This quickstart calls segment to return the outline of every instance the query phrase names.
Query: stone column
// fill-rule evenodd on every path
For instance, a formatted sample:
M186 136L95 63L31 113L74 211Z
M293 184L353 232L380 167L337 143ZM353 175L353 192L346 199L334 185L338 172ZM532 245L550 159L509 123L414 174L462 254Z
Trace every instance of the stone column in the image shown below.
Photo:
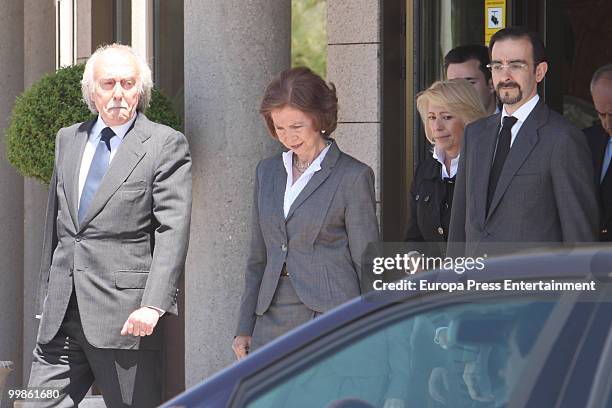
M186 271L186 317L185 324L186 382L187 388L233 362L231 343L236 322L238 301L242 290L244 269L247 253L254 172L258 161L279 151L279 145L268 136L258 113L258 107L265 87L276 73L290 66L291 1L244 0L185 0L185 130L190 141L193 158L193 206L190 249Z
M0 360L13 361L15 370L7 380L7 388L21 386L22 332L23 284L23 179L6 160L6 146L4 142L0 144L0 226L0 260L2 260L2 285L0 285ZM0 90L0 134L4 136L15 99L23 90L23 49L24 39L23 35L24 11L23 0L5 0L0 2L0 70ZM5 401L1 407L9 407L9 402Z
M380 160L381 137L380 130L380 21L379 16L380 2L373 0L354 0L349 2L342 0L327 0L328 70L328 80L336 85L339 106L338 125L334 137L343 151L368 164L375 172L377 208L380 212L381 165Z
M31 179L24 179L24 261L23 266L24 272L23 345L24 356L23 361L23 382L27 385L31 364L31 353L34 347L38 325L38 320L34 318L36 293L38 282L43 231L48 190L38 181ZM24 0L24 89L29 89L31 85L47 73L55 71L55 5L53 0Z
M0 404L5 398L5 386L6 380L9 375L13 369L14 364L10 361L0 361Z

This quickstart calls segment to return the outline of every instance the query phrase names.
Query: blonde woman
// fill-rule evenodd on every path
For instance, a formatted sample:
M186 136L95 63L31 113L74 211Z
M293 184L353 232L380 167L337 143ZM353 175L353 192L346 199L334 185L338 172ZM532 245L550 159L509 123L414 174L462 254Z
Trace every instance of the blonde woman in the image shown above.
M426 137L433 146L431 154L417 166L411 190L411 216L405 237L406 242L418 242L439 243L433 246L438 255L443 255L448 234L455 178L464 128L469 123L486 116L485 110L476 90L463 78L436 82L416 97L417 107L424 125Z

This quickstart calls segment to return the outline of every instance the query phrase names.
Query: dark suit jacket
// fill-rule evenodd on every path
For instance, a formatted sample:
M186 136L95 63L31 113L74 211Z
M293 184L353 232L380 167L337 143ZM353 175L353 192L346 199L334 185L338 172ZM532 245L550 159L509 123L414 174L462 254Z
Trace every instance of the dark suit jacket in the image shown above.
M599 123L589 128L584 129L591 152L594 170L594 180L597 191L600 204L600 240L608 242L612 240L612 180L608 180L612 177L612 171L610 166L603 183L600 180L605 150L609 142L610 137Z
M445 181L441 177L441 164L430 155L420 163L416 170L411 189L411 216L404 237L405 242L420 242L439 243L430 247L434 251L431 255L440 255L445 252L449 226L454 188L454 179Z
M301 301L310 309L322 313L360 294L360 280L362 272L362 255L368 243L377 241L379 237L375 203L374 176L371 168L339 150L334 141L321 164L321 169L315 173L293 203L285 220L283 208L287 176L281 153L262 161L257 166L252 216L250 253L245 274L245 287L241 301L237 335L251 335L254 327L256 316L265 313L271 304L283 265L286 264L292 284Z
M59 131L56 139L55 166L50 188L39 285L39 312L41 319L37 342L45 344L52 340L64 318L74 282L83 330L89 343L99 348L139 349L159 346L159 335L147 336L141 341L138 336L120 336L121 329L130 313L142 306L151 306L176 314L177 284L184 267L188 243L191 208L191 160L187 141L182 134L166 126L151 122L139 112L133 126L125 136L80 225L78 221L78 182L81 159L93 121L77 124Z
M449 240L448 255L457 256L477 254L479 245L483 243L592 242L597 240L598 208L593 181L593 170L588 147L582 132L561 116L550 109L540 100L523 124L511 148L500 176L488 214L486 210L488 182L500 125L500 113L475 122L467 126L465 130L454 195Z

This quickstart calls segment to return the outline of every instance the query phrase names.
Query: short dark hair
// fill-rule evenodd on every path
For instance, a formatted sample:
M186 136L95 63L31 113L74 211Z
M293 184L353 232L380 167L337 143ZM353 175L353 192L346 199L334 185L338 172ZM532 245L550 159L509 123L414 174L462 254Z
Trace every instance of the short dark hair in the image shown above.
M496 32L491 38L489 44L489 52L492 56L493 45L498 41L509 39L528 39L532 45L533 53L534 65L547 61L546 50L544 43L537 33L526 28L517 26L518 27L509 27Z
M468 45L462 45L454 48L449 51L444 58L444 68L445 76L450 64L458 64L466 62L470 60L475 60L479 61L479 69L484 75L486 81L488 82L491 78L491 73L487 66L490 61L489 53L487 47L477 44L472 44Z
M264 119L271 137L278 138L271 115L272 110L281 109L287 106L295 108L309 115L313 121L316 130L323 132L323 137L327 138L336 129L337 123L337 113L338 107L335 87L333 83L327 83L319 76L306 67L297 67L283 71L275 77L266 89L260 107L260 113Z

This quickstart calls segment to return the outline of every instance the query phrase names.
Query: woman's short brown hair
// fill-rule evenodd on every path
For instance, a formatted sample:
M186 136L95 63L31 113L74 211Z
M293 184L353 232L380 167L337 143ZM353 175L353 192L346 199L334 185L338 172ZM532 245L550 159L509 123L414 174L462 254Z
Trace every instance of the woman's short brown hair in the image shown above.
M296 67L281 72L266 88L260 107L260 113L265 120L269 132L272 137L277 138L277 136L271 114L274 109L281 109L287 106L298 109L311 117L316 130L322 132L324 137L328 137L337 127L337 98L334 83L327 83L319 76L306 67Z

